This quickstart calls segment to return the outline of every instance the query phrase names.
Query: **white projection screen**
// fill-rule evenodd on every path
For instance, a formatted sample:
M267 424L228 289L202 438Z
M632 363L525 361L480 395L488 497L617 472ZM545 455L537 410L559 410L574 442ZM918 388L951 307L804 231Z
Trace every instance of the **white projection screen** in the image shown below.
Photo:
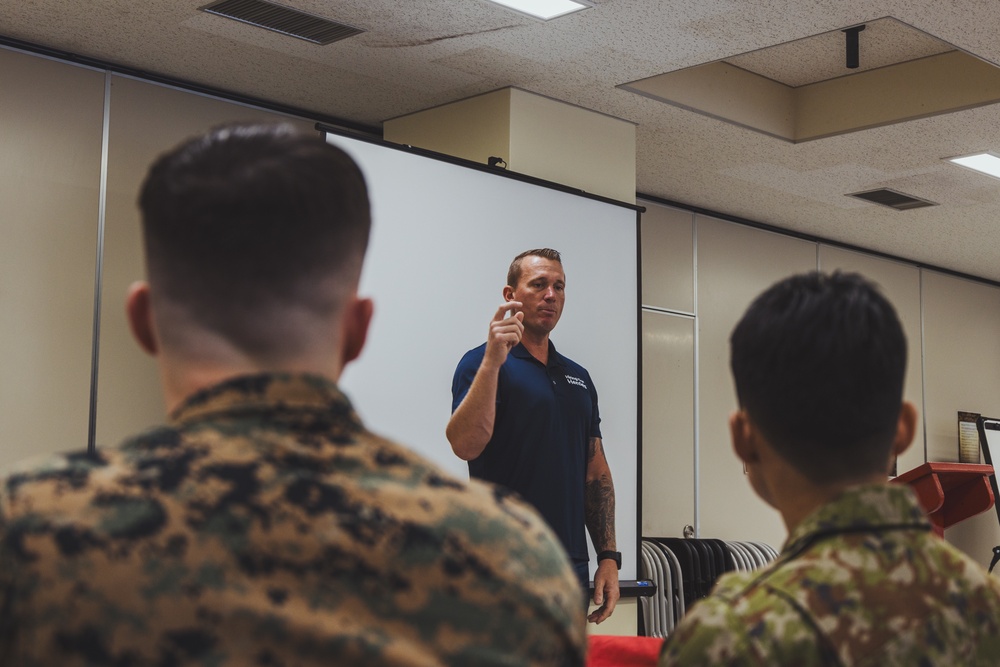
M327 132L327 140L347 151L360 165L366 177L373 210L373 230L359 291L375 301L375 312L365 351L344 373L341 384L369 429L409 446L461 478L468 478L468 465L453 454L444 434L451 410L451 384L455 366L466 351L484 342L491 318L501 303L508 265L518 252L540 246L560 250L567 279L565 312L551 338L560 352L588 368L599 394L603 441L615 483L617 544L623 555L621 579L637 578L638 324L637 209L386 146Z

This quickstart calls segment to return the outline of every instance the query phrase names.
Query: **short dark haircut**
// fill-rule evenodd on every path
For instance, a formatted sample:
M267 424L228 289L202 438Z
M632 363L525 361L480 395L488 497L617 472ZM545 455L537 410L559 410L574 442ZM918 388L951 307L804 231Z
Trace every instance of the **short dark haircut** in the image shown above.
M895 309L873 284L857 274L835 272L831 275L814 272L781 280L755 299L731 334L731 367L740 404L778 453L813 482L836 482L885 471L901 408L907 353L906 339Z
M525 251L516 256L512 261L509 267L507 277L507 285L511 287L517 287L522 274L522 262L526 257L533 256L555 261L561 264L561 256L559 252L550 248L540 248Z
M140 191L147 270L154 294L181 308L200 326L215 331L252 352L263 351L273 342L260 334L272 309L293 306L330 314L341 306L348 289L355 288L370 232L370 207L362 171L346 153L314 134L301 133L288 124L238 124L224 126L186 142L155 160Z

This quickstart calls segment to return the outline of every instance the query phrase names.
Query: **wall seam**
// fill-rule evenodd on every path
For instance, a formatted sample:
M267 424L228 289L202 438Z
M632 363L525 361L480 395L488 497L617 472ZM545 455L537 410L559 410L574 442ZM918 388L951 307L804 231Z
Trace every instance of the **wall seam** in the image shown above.
M923 449L923 461L928 462L927 418L926 401L926 373L925 350L926 352L925 337L924 300L924 268L919 268L918 273L919 318L920 322L920 353L921 375L921 410Z
M693 403L694 409L694 450L693 454L694 482L694 504L693 525L695 537L700 537L700 490L699 486L700 468L700 347L700 329L698 315L698 226L696 214L691 211L693 267L693 291L694 335L693 364L694 374L693 381L694 399Z

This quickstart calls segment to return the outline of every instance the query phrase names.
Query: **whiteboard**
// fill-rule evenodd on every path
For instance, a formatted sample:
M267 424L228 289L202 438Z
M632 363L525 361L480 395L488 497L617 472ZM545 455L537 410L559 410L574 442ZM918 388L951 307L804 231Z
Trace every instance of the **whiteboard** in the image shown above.
M451 384L455 367L465 352L485 342L490 320L503 301L502 292L509 263L522 250L547 246L560 250L567 279L565 311L551 338L559 352L588 368L599 394L603 441L616 489L616 528L618 549L623 552L622 579L636 579L638 553L637 521L638 409L638 281L637 216L635 208L590 198L372 142L327 133L327 140L348 152L360 165L368 184L373 216L372 234L359 292L374 299L375 311L365 351L345 371L340 383L369 429L411 447L456 476L468 478L467 464L454 455L444 434L451 411ZM591 569L596 566L591 544Z
M986 464L994 466L994 470L1000 463L1000 419L996 419L984 417L979 417L977 423L980 439L980 444ZM997 479L996 472L990 478L995 498L1000 499L1000 490ZM1000 520L1000 504L994 502L998 515Z

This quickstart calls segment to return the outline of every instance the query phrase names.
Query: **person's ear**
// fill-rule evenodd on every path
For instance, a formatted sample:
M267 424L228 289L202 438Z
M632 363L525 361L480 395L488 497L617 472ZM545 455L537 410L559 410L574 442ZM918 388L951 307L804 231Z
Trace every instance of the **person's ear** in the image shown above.
M503 288L502 293L505 301L509 301L514 300L514 288L508 285Z
M897 428L892 447L892 454L893 458L897 457L908 449L914 438L916 430L917 414L917 409L910 401L903 401L897 423Z
M733 449L739 459L748 465L755 463L760 460L757 445L755 427L746 412L742 409L736 411L730 416L729 423L730 432Z
M126 299L126 314L131 334L142 350L154 357L158 352L159 347L154 328L151 306L149 284L144 281L136 281L128 289Z
M365 344L374 309L373 301L369 298L362 298L353 297L344 309L343 332L341 347L341 365L345 366L359 356Z

